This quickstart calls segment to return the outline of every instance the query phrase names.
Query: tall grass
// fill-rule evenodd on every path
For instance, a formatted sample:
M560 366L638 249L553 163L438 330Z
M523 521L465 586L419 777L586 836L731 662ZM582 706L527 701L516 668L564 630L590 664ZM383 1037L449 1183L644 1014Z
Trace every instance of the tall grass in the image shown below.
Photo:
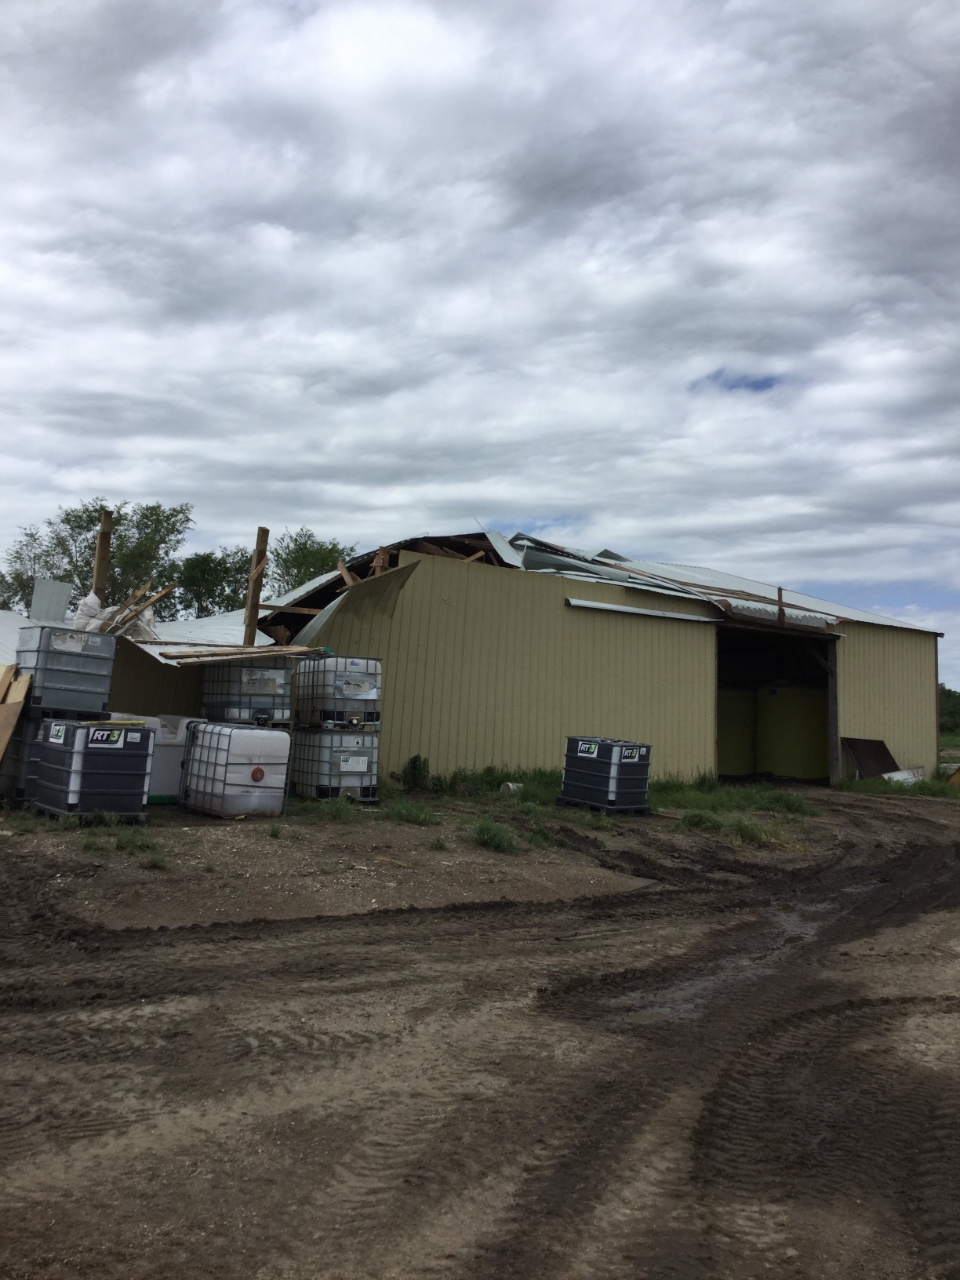
M421 826L437 825L439 820L429 805L422 801L407 799L398 799L390 801L386 808L386 815L395 820Z

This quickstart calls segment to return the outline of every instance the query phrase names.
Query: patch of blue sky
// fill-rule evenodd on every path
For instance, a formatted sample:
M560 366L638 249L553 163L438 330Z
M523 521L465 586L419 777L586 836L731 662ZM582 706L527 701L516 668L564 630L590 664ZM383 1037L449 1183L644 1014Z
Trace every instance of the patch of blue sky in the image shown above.
M956 611L960 614L960 590L941 586L934 582L916 579L877 583L825 582L806 582L795 585L794 590L831 602L878 613L892 613L897 616L907 609Z
M695 392L713 389L717 389L728 392L747 392L753 394L761 394L769 391L787 381L786 375L737 373L722 366L713 371L689 383L688 390Z

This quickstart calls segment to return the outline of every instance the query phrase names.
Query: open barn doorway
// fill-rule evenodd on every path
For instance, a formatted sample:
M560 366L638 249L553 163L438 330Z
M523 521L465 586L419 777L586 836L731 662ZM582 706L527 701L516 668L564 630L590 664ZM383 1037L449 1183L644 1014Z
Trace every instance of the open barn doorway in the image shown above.
M833 771L831 757L831 702L835 700L833 639L723 625L717 630L717 771L720 776L743 779L749 777L788 778L828 782Z

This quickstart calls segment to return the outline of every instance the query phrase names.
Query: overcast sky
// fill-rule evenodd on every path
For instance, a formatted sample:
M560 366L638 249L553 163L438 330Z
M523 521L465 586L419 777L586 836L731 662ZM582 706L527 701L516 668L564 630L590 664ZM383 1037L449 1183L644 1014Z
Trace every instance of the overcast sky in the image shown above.
M84 496L194 503L196 546L252 541L256 525L309 527L363 547L422 532L491 527L669 561L709 564L960 632L959 467L960 9L955 0L778 0L642 2L324 3L272 0L5 0L2 27L0 475L0 548L24 525ZM944 675L960 686L960 649L949 634L941 649Z

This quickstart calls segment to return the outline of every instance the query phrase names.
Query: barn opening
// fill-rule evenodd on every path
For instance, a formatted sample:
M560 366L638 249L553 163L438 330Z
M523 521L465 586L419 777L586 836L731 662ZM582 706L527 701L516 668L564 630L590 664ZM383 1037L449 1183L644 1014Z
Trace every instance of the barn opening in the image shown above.
M765 777L828 781L831 773L830 732L831 667L833 639L722 625L717 630L717 772L730 778Z

